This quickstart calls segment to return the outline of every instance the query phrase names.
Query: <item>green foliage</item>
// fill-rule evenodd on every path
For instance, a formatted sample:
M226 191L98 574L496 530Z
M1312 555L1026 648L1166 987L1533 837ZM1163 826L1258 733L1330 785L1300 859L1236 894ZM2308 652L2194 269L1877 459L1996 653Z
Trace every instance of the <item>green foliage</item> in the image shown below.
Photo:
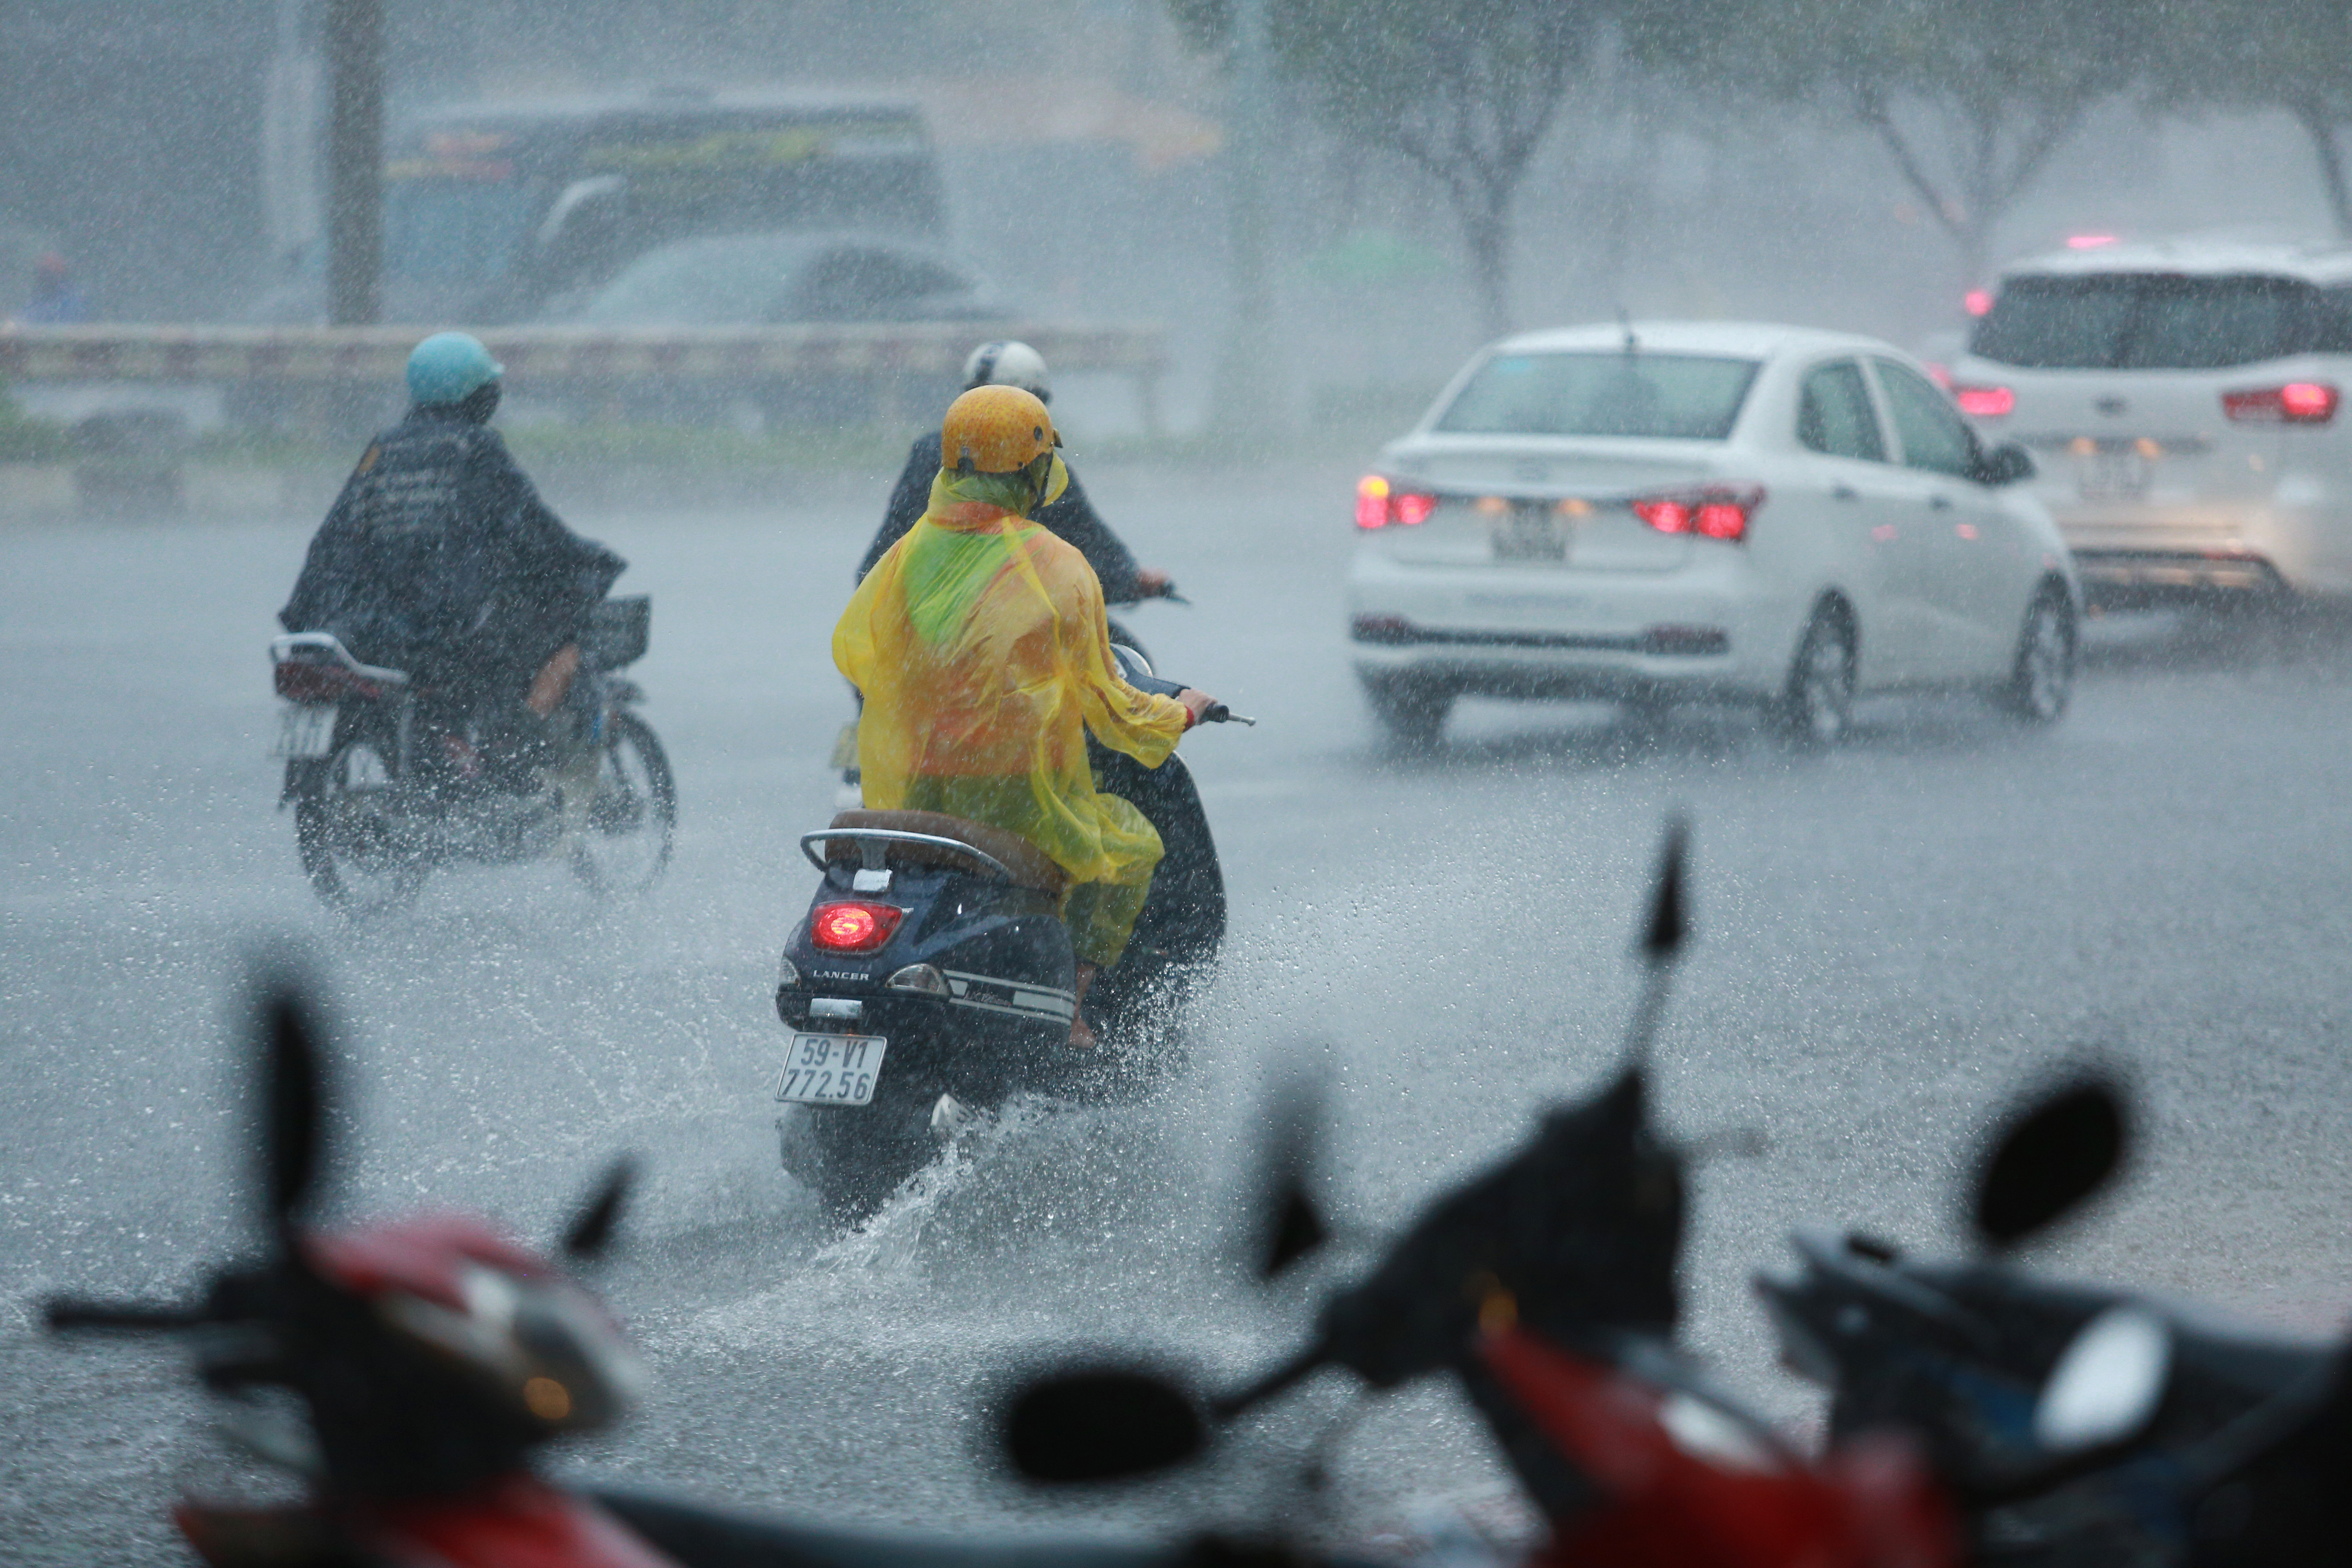
M2312 143L2338 232L2352 237L2352 183L2337 137L2338 127L2352 117L2352 8L2340 0L2200 0L2168 17L2150 77L2149 100L2158 107L2279 108L2293 116Z
M1772 97L1815 103L1850 115L1883 142L1903 178L1956 244L1971 273L1984 266L1993 227L2092 110L2149 79L2174 21L2168 0L1625 0L1627 53L1651 68Z
M60 425L26 416L8 395L5 384L0 383L0 462L51 462L66 460L70 452L67 430Z
M1307 88L1318 114L1338 135L1395 153L1423 169L1444 189L1464 228L1487 327L1497 333L1506 328L1510 208L1527 165L1554 120L1570 76L1584 65L1611 11L1604 0L1265 0L1272 49L1284 72ZM1197 47L1227 49L1235 26L1234 0L1168 0L1171 15Z

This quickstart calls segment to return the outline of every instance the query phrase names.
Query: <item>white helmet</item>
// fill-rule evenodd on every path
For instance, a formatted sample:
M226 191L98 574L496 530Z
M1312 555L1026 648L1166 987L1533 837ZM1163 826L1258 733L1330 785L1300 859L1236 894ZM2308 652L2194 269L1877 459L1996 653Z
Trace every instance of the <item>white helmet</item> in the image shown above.
M1051 402L1050 380L1045 360L1033 347L1017 341L989 342L975 349L964 363L966 390L988 384L1010 385L1027 391L1043 402Z

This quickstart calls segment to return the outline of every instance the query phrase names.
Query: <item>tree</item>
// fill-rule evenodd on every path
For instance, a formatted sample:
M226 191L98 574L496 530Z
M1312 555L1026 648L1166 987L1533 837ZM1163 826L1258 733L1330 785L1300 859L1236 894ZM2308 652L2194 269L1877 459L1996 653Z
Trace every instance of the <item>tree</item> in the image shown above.
M1285 72L1309 87L1317 112L1337 134L1394 153L1427 173L1442 188L1461 226L1484 327L1493 336L1510 328L1509 267L1513 205L1529 161L1552 123L1570 79L1591 54L1606 12L1591 0L1267 0L1271 46ZM1198 44L1224 48L1233 31L1233 0L1168 0L1172 14Z
M1953 243L1970 283L1981 277L1990 259L1996 226L2094 108L2145 79L2167 8L2164 0L1639 0L1626 28L1634 57L1730 84L1820 101L1845 111L1882 142L1903 178Z
M2289 113L2312 143L2326 199L2339 235L2352 238L2352 183L2337 129L2352 117L2352 10L2340 0L2203 0L2166 30L2160 67L2153 75L2154 92L2167 104L2197 103L2236 108L2273 107Z

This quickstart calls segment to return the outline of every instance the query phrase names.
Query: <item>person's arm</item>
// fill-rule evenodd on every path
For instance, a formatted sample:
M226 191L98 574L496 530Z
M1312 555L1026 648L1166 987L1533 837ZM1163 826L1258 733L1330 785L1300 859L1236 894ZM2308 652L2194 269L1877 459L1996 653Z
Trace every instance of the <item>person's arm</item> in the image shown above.
M1038 509L1034 520L1081 552L1096 574L1103 600L1108 604L1129 605L1139 602L1147 596L1139 579L1139 567L1132 553L1104 522L1087 497L1075 470L1071 470L1064 494L1050 505Z
M1057 635L1077 682L1081 714L1088 730L1105 745L1133 757L1147 767L1158 767L1175 748L1179 738L1193 722L1189 707L1174 699L1144 692L1126 683L1111 657L1103 589L1089 572L1072 572L1056 586Z
M544 625L549 634L564 641L577 636L587 616L626 567L625 560L598 542L581 537L567 527L545 502L494 431L483 430L474 452L474 482L466 489L486 492L478 511L497 531L496 548L520 581L511 584L527 597L517 608L526 617Z
M907 463L887 501L884 521L856 569L856 579L862 582L885 552L911 529L928 510L931 485L940 468L939 437L929 434L912 443Z

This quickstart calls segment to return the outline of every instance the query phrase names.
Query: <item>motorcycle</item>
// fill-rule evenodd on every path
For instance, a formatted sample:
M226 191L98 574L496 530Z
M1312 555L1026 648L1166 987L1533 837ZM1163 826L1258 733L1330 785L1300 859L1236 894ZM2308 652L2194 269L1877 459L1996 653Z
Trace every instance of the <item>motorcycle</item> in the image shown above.
M805 917L782 951L774 1008L792 1038L771 1093L788 1109L777 1121L782 1164L845 1223L866 1215L980 1115L1022 1091L1097 1102L1142 1091L1179 1066L1178 1020L1213 968L1226 931L1227 905L1221 867L1198 791L1179 755L1150 769L1088 739L1096 787L1131 802L1160 833L1165 852L1124 955L1093 980L1085 1008L1100 1047L1082 1053L1067 1043L1076 1003L1075 954L1059 910L1068 880L1058 866L1018 835L934 812L845 810L799 842L823 878ZM1114 646L1124 679L1140 689L1173 697L1182 686L1156 677L1135 649ZM1253 723L1218 704L1201 721Z
M299 995L280 987L257 1010L263 1258L216 1270L197 1301L149 1303L51 1298L42 1310L53 1333L169 1332L187 1341L205 1387L226 1405L221 1430L243 1449L303 1483L300 1500L263 1504L187 1497L173 1510L175 1527L213 1568L341 1568L360 1563L467 1568L800 1568L877 1563L909 1568L1002 1568L1020 1561L1081 1568L1183 1568L1197 1562L1157 1546L1078 1541L1013 1543L860 1533L754 1519L662 1498L569 1489L534 1473L533 1458L549 1441L609 1426L640 1395L646 1373L600 1303L551 1259L478 1219L443 1212L340 1230L306 1220L328 1158L332 1115L326 1054ZM559 1255L577 1266L599 1258L614 1237L631 1179L626 1161L614 1166L567 1226Z
M2122 1289L2044 1280L1994 1258L1943 1263L1911 1259L1877 1238L1801 1234L1793 1239L1802 1268L1791 1277L1759 1276L1756 1285L1791 1369L1829 1390L1832 1438L1896 1429L1918 1443L1961 1507L1974 1562L2006 1564L2140 1563L2298 1560L2277 1515L2299 1506L2278 1500L2352 1473L2352 1386L2342 1378L2343 1350L2249 1332L2208 1315ZM2120 1163L2125 1121L2112 1088L2093 1080L2064 1089L2018 1122L1981 1174L1972 1218L1981 1241L1996 1254L2090 1195ZM2007 1214L1995 1197L2002 1160L2072 1170L2066 1201L2043 1211ZM2074 1451L2069 1463L2041 1463L2054 1447ZM2038 1393L2053 1386L2087 1391L2053 1400ZM2247 1556L2239 1537L2267 1543Z
M300 863L315 892L331 910L358 917L383 914L412 903L434 868L465 862L493 864L564 858L583 882L599 895L643 892L657 880L671 856L677 793L669 762L651 727L633 710L645 693L620 671L644 655L649 639L650 599L640 596L607 600L594 610L580 639L582 665L557 718L572 733L567 754L518 780L499 737L478 716L419 686L406 670L363 664L331 632L283 635L270 643L275 690L285 705L275 755L286 762L279 806L293 808Z

